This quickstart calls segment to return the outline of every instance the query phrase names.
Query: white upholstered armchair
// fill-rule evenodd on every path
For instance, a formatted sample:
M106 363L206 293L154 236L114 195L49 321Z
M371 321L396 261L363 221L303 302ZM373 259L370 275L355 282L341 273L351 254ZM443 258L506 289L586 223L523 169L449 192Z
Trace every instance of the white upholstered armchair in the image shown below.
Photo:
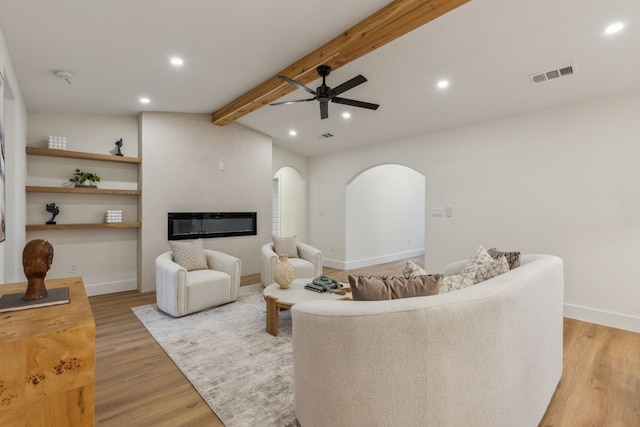
M179 317L215 306L235 301L238 297L241 273L241 260L230 255L221 252L205 249L204 251L208 268L188 271L182 266L174 262L172 252L166 252L159 255L156 259L156 296L158 308L174 317Z
M289 257L288 262L294 266L296 278L313 278L322 275L323 267L323 255L321 251L307 244L296 242L298 253L298 257ZM261 277L261 282L265 287L274 283L272 272L275 265L279 262L279 258L275 251L273 243L269 243L262 246L261 251L262 264Z

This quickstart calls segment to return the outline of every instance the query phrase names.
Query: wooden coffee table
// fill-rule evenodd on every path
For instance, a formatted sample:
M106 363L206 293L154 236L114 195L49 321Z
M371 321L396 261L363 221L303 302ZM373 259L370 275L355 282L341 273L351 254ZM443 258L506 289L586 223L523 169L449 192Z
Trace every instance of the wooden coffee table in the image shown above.
M295 304L303 301L312 300L347 300L351 299L351 294L342 295L328 292L320 293L304 289L305 285L313 280L313 278L302 278L293 280L288 289L283 289L276 283L267 286L263 291L264 296L266 303L266 331L274 336L278 336L278 327L279 311L289 309ZM347 285L341 289L348 289Z

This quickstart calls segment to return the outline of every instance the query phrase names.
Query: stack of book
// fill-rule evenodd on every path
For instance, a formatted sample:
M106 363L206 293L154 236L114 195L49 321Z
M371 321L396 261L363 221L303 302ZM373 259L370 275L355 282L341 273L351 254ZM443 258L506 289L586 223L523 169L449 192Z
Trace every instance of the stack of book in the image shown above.
M312 284L314 283L309 283L305 285L305 289L320 293L325 292L325 288L323 286Z
M326 292L341 287L338 283L334 283L326 284L322 285L313 283L312 282L305 285L305 289L320 293Z

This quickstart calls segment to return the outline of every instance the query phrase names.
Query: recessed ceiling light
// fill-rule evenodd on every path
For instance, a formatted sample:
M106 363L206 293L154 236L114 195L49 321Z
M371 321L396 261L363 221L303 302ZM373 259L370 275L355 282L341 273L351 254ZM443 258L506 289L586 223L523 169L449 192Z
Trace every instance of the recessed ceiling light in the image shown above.
M140 103L144 104L148 104L150 103L150 99L147 97L141 97L139 100Z
M184 62L182 58L177 57L173 57L170 59L170 63L175 66L179 66L183 65Z
M290 136L296 136L297 134L298 133L294 130L290 130L289 133Z
M624 24L620 22L616 22L618 23L614 23L606 27L605 32L607 34L613 34L619 32L624 26Z
M447 80L442 80L438 82L437 85L438 88L443 89L447 87L448 87L449 83Z
M345 119L349 119L351 117L351 113L349 112L344 112L343 111L342 116Z

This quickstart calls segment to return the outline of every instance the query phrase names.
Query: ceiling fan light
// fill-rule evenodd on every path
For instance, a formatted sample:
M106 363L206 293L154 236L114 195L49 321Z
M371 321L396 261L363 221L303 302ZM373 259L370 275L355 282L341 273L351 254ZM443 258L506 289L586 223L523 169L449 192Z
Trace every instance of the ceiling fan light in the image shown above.
M448 87L449 86L449 82L446 80L442 80L437 83L437 87L440 89L444 89Z
M292 136L292 137L297 135L297 132L296 131L292 129L292 130L289 131L289 135Z
M175 66L179 66L183 65L184 62L182 58L177 57L173 57L170 59L170 63Z
M311 101L319 101L320 115L321 119L326 119L329 117L328 106L329 102L367 109L376 110L380 105L351 99L337 96L367 81L364 76L359 75L333 88L329 87L326 83L326 79L332 68L326 65L317 66L317 72L322 78L322 84L315 91L302 84L283 75L277 76L282 80L291 84L313 95L313 98L290 101L272 103L268 104L273 106L278 105Z

